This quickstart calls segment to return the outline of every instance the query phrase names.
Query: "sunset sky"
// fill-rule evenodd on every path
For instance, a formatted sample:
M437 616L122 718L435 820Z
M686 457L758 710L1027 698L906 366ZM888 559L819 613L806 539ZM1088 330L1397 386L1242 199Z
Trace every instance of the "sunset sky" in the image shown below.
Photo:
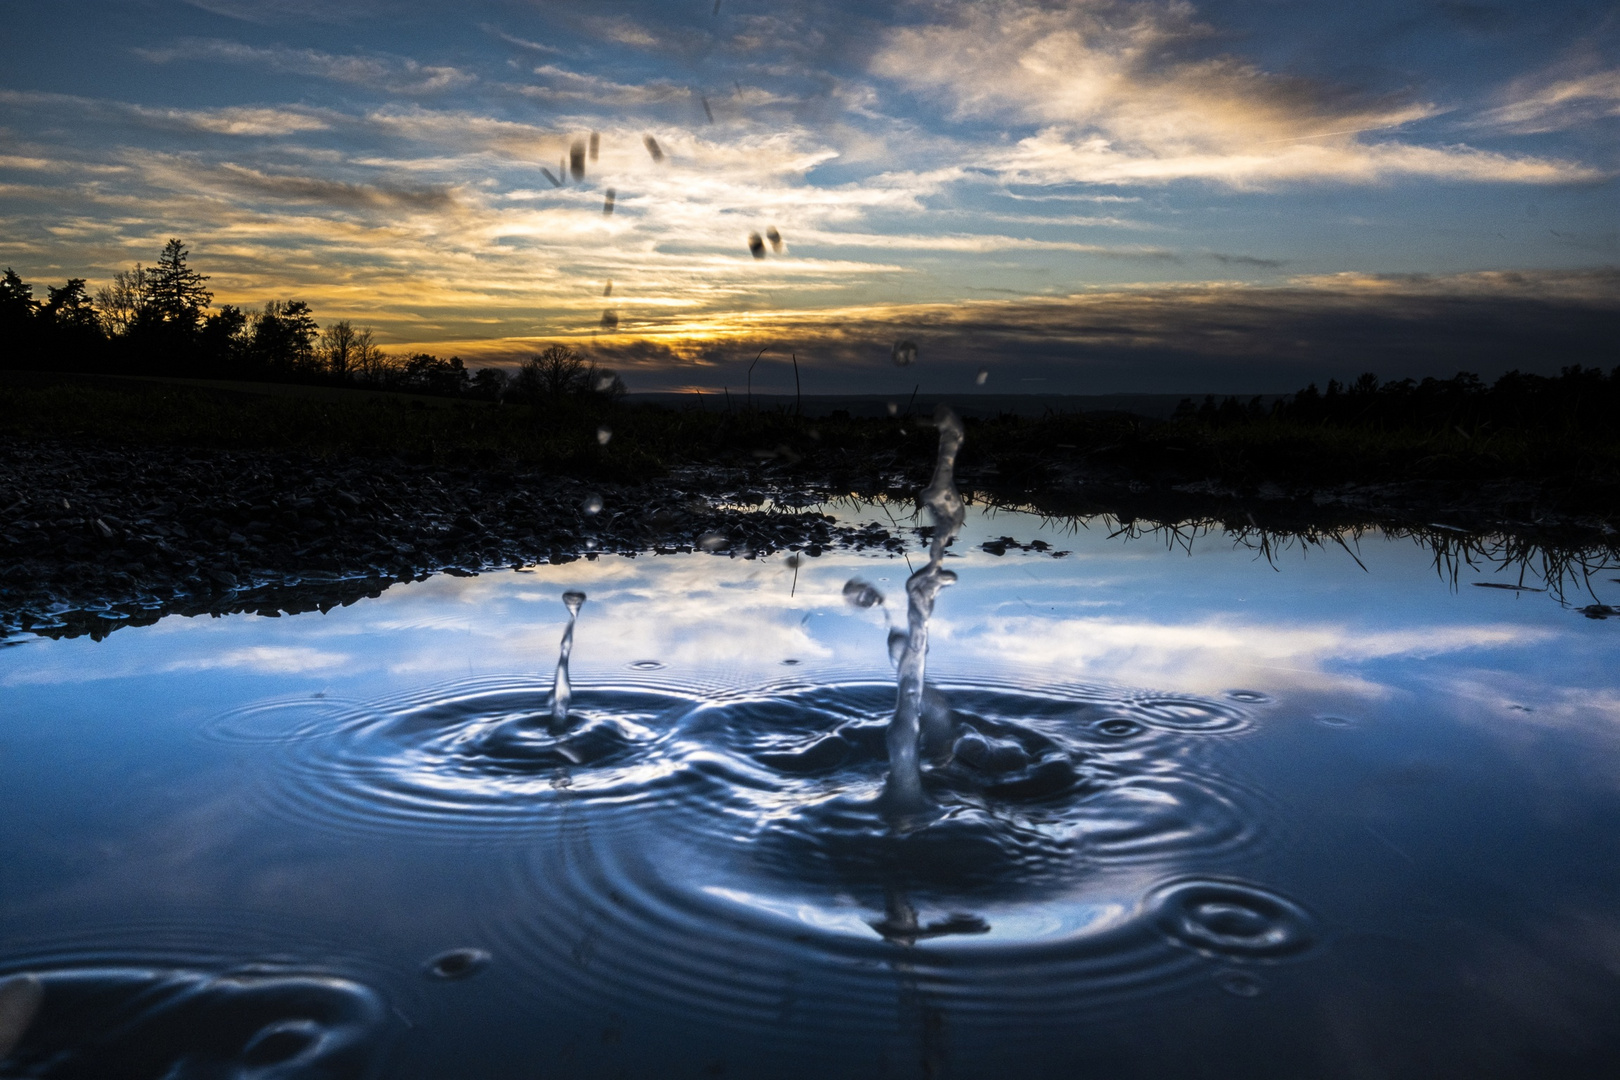
M633 391L735 385L759 348L772 347L754 388L791 389L786 355L797 352L809 393L976 390L974 374L990 372L982 392L1275 391L1371 369L1387 377L1620 362L1620 10L1612 1L1296 0L935 2L910 0L385 3L380 0L98 0L70 5L0 1L0 259L37 287L83 276L93 287L181 236L222 304L305 298L320 319L373 325L385 347L506 363L565 339L623 372ZM571 144L597 131L601 146L581 180L562 177ZM748 234L776 228L784 243L753 258ZM896 370L892 345L915 340L917 363Z

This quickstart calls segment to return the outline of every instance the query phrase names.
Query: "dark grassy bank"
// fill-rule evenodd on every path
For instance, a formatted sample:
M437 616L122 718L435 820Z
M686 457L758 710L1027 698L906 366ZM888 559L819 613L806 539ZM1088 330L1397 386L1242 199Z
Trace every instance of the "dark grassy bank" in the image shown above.
M912 541L906 508L931 471L937 435L924 417L801 419L788 410L685 411L588 396L503 404L323 387L11 374L0 381L0 633L99 634L175 612L294 611L352 601L395 582L429 574L653 551L698 551L746 559L781 551L814 557L831 547L880 547L893 553ZM1213 529L1262 551L1293 543L1347 546L1368 527L1410 537L1434 549L1439 567L1476 560L1517 564L1533 579L1558 587L1620 563L1620 436L1601 417L1569 423L1427 422L1303 416L1232 402L1190 407L1168 422L1115 413L970 419L958 480L970 498L1133 535L1156 530L1171 543ZM857 529L831 522L814 504L850 495L893 500L894 528ZM986 545L996 555L1019 541Z

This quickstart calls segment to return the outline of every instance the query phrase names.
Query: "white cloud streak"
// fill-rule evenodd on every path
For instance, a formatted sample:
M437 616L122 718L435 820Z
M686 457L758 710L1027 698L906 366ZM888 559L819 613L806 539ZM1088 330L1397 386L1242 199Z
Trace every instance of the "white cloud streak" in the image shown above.
M430 94L464 87L476 81L473 75L450 66L427 65L410 58L385 55L337 55L310 49L295 49L284 47L259 47L221 40L195 39L158 49L136 49L136 54L154 63L168 63L181 59L201 60L259 66L276 72L321 78L395 93Z
M1390 137L1374 141L1364 137L1437 115L1437 107L1413 102L1343 100L1301 80L1279 78L1237 58L1196 56L1189 48L1209 31L1192 20L1190 5L1101 1L1055 8L1014 0L938 9L942 21L894 30L871 62L874 73L948 106L957 120L998 119L1039 128L989 166L1020 183L1158 184L1194 178L1243 189L1310 181L1375 184L1403 177L1480 182L1552 183L1591 178L1596 171L1573 162L1487 152L1464 146L1419 146Z

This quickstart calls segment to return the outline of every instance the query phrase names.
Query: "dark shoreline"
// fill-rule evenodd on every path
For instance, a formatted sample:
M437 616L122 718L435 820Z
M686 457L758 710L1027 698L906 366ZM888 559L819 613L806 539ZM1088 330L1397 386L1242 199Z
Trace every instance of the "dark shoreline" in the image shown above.
M817 505L854 496L908 502L927 476L925 459L871 470L859 486L812 479L795 463L765 460L744 467L690 466L641 484L593 483L522 465L448 466L393 457L317 457L291 452L117 446L85 441L0 437L0 636L102 637L121 626L149 624L168 614L294 613L356 602L401 581L595 557L702 551L725 557L755 558L785 551L815 557L830 549L880 549L894 554L916 545L911 523L875 530L838 524ZM1337 543L1371 528L1409 536L1435 549L1437 561L1511 561L1545 581L1620 565L1620 534L1606 517L1545 508L1534 484L1510 481L1481 485L1418 481L1287 491L1272 483L1247 492L1213 482L1159 486L1117 466L1073 465L1050 473L1038 492L994 484L994 465L965 469L961 480L974 501L1081 524L1093 518L1124 533L1163 531L1172 538L1220 528L1263 551L1288 542ZM587 513L590 496L602 498L601 512Z

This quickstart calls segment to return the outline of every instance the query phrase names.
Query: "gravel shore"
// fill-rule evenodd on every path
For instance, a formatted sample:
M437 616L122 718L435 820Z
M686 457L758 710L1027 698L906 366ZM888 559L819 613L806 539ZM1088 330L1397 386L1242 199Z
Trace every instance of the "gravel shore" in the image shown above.
M164 614L320 610L377 594L391 583L441 572L458 573L616 555L705 551L718 556L755 558L788 549L814 558L831 546L899 548L901 541L887 531L846 527L814 509L809 495L776 497L762 513L763 494L747 489L746 476L706 473L700 489L667 479L643 485L596 485L521 471L440 468L389 460L318 461L284 454L121 448L0 440L0 637L26 631L54 636L102 635L120 626L153 622Z

